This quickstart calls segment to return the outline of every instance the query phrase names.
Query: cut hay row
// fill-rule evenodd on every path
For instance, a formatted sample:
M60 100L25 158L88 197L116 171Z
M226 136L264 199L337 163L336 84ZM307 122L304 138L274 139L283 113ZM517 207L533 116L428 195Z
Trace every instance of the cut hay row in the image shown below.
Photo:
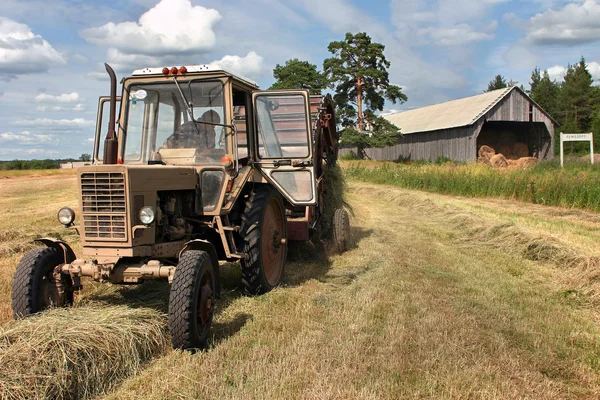
M165 352L169 344L164 316L159 312L149 309L105 305L80 307L69 309L54 309L26 319L7 323L0 328L0 398L7 399L58 398L65 399L84 399L108 392L124 379L137 373L147 361Z
M393 205L411 208L414 212L426 214L432 223L449 224L456 232L460 232L457 239L461 247L478 249L483 248L500 250L508 254L524 258L531 261L547 263L563 270L570 270L568 283L575 286L583 292L593 298L600 295L600 286L596 283L600 270L600 254L586 254L564 242L544 233L533 234L525 231L513 222L492 222L475 215L466 212L428 199L423 200L423 195L406 192L387 191L381 187L360 187L358 193L387 200Z

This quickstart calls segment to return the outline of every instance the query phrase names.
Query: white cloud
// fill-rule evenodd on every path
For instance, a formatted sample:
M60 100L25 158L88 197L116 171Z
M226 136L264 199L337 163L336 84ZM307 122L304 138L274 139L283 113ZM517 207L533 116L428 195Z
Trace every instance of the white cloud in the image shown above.
M252 51L244 57L228 55L219 60L211 62L209 65L212 67L223 68L252 78L256 78L260 76L263 69L263 64L264 58Z
M30 158L30 156L40 155L51 156L55 156L60 155L58 151L45 148L30 148L26 149L20 148L10 148L2 147L0 150L0 156L10 156L11 159L17 159Z
M80 32L84 39L91 43L104 47L113 48L124 54L159 55L198 52L211 50L216 45L216 37L213 27L222 18L218 10L205 8L201 6L192 6L190 0L162 0L141 16L138 22L126 22L116 23L110 22L102 26L87 29Z
M58 65L65 65L66 61L61 54L39 35L35 35L27 25L19 23L7 18L0 17L0 80L9 80L21 74L44 72L48 71L50 67Z
M525 30L527 39L532 43L544 45L547 44L577 44L594 42L600 40L600 4L595 0L587 0L584 2L575 2L568 4L563 8L559 10L550 9L534 16L526 23L521 25Z
M36 119L16 120L13 125L27 127L33 127L39 130L51 130L55 129L60 130L75 130L83 128L95 126L95 121L90 120L86 120L82 118L68 119L58 119L40 118Z
M35 97L35 101L39 103L74 103L78 101L80 97L77 92L73 92L68 94L53 95L49 95L44 93L39 94Z
M458 25L438 27L430 27L419 30L419 34L428 36L435 44L443 46L449 46L460 45L479 41L490 40L494 38L494 33L480 32L474 31L470 25L464 24L458 24ZM497 24L492 29L492 31L496 29Z
M0 142L10 142L17 143L21 145L35 145L44 143L47 144L57 144L58 140L52 135L42 134L35 134L28 131L23 131L19 133L15 133L9 132L0 134Z
M551 80L555 80L558 82L562 81L566 72L566 68L562 66L558 65L553 66L547 69L548 73L549 76Z
M556 65L547 69L550 78L559 82L563 81L565 75L567 70L566 66ZM600 81L600 63L596 62L586 62L588 72L590 73L594 81Z

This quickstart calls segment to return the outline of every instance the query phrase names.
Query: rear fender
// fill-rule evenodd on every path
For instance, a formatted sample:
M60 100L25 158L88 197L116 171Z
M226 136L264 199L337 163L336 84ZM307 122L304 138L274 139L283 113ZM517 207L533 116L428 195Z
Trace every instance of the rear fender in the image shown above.
M76 258L75 254L71 247L64 241L59 239L51 238L38 238L33 240L35 242L39 242L50 248L55 248L59 250L63 255L65 264L72 263Z
M207 252L210 256L214 273L215 279L216 298L220 298L220 279L218 259L217 253L215 247L208 241L200 239L196 239L190 241L185 244L179 254L179 258L185 251L192 250L199 250Z

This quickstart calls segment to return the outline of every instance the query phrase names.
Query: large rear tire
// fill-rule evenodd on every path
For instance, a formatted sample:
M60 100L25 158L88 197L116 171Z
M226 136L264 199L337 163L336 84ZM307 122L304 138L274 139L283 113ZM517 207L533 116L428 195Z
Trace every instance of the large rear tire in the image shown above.
M247 258L241 260L243 280L247 292L251 294L260 294L268 292L281 283L283 279L287 253L287 224L283 202L280 194L273 188L269 186L259 186L251 194L246 204L246 209L242 217L242 223L240 229L240 235L243 241L243 251L247 254Z
M215 276L212 266L212 262L209 254L203 251L195 250L190 250L183 253L178 263L172 283L170 291L168 316L172 347L187 350L202 348L209 336L212 321L215 302Z
M39 248L28 251L18 263L12 285L12 299L13 317L17 319L37 313L51 306L59 307L73 305L73 283L70 276L61 273L58 284L54 276L55 268L64 262L63 254L56 248Z

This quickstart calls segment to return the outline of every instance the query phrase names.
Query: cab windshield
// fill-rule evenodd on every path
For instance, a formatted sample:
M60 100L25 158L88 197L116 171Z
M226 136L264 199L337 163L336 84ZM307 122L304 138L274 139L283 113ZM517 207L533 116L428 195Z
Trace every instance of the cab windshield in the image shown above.
M125 103L124 148L123 159L124 163L147 163L153 151L159 153L162 161L167 164L187 164L219 161L226 151L225 128L214 124L223 124L225 120L224 107L224 84L220 81L201 81L179 82L179 87L172 81L167 83L143 83L130 85L123 99Z

